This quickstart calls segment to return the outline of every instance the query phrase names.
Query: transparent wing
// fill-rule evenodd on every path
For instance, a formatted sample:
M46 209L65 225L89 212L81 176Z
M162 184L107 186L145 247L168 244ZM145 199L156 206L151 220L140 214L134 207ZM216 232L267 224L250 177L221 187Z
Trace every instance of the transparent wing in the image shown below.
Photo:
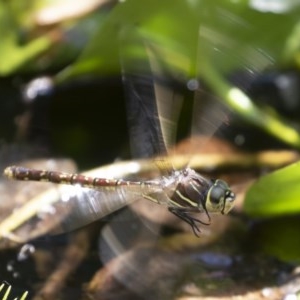
M49 232L58 233L73 230L100 219L127 205L149 193L163 193L162 189L159 185L147 186L138 184L119 186L112 180L114 186L109 187L105 186L94 189L84 188L80 186L57 185L44 182L33 182L29 181L23 182L3 180L0 184L0 188L2 193L1 210L0 235L0 247L5 247L5 240L20 242L24 242L33 238ZM122 162L96 169L85 174L89 176L124 178L130 174L134 175L148 167L146 163L145 166L129 161L131 162Z
M199 89L195 93L193 110L192 121L191 136L200 135L209 137L215 134L218 130L222 130L222 127L227 127L230 119L230 110L211 94L209 92Z
M59 233L71 231L107 216L112 213L136 200L141 199L145 191L141 186L131 186L111 188L104 187L95 190L78 186L61 186L46 184L51 187L25 201L23 205L19 207L1 221L0 226L1 238L6 238L21 242L29 240L46 233ZM27 181L26 183L16 183L19 184L28 185ZM29 186L34 189L34 183ZM153 192L159 192L156 188ZM41 185L40 182L35 184ZM148 188L146 192L150 192Z
M151 157L167 154L169 146L174 144L176 136L176 128L182 103L182 94L173 88L161 69L153 51L147 45L144 50L148 60L144 60L139 63L134 63L121 52L122 72L125 92L126 96L128 124L131 144L132 154L134 158ZM135 68L136 64L139 68Z
M192 123L191 132L192 136L196 135L211 136L219 129L224 126L227 126L229 121L230 115L230 111L228 107L222 103L222 101L215 96L206 88L200 80L196 79L192 79L188 84L190 87L190 89L195 91L194 96L194 105L192 119ZM203 54L202 48L203 46L200 40L200 37L198 37L198 44L196 56L196 73L201 75L201 70L202 66L201 62Z
M122 187L112 188L109 190L106 188L99 188L96 190L74 186L64 186L59 189L60 199L51 205L51 213L57 213L62 214L63 218L60 224L60 228L56 228L55 233L70 231L98 220L100 220L123 207L130 204L134 201L142 198L142 192L140 187Z
M159 155L169 154L169 149L175 144L177 136L177 126L180 116L184 120L181 129L192 136L199 135L209 138L217 132L222 132L222 129L228 126L230 115L229 109L218 99L206 90L200 81L193 79L187 82L186 87L176 85L174 78L166 68L161 60L162 54L156 46L147 41L145 43L145 53L149 59L141 66L139 63L139 69L135 71L130 63L123 65L124 80L125 89L127 85L127 103L130 108L128 113L134 111L132 117L136 123L133 128L138 128L135 132L130 129L133 153L138 154L138 157L151 157ZM169 174L165 170L172 169L171 161L156 157L155 162L162 174ZM189 165L190 158L188 158L182 167ZM183 96L194 94L194 99L187 97ZM140 109L137 113L133 108L133 106ZM129 73L125 70L131 70L131 75L125 76ZM182 110L184 104L184 113ZM144 76L145 73L150 75ZM133 72L136 76L132 76ZM183 129L184 125L187 129Z

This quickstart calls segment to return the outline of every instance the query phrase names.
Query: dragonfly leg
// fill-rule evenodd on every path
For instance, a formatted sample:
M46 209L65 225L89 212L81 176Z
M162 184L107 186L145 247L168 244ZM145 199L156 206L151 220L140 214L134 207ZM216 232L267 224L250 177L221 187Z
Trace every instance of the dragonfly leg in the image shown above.
M185 209L170 207L169 206L169 211L187 223L191 226L194 233L198 238L201 231L197 225L197 222L204 225L209 225L210 223L210 217L209 219L209 223L206 223L200 220L189 215L189 211L188 211Z

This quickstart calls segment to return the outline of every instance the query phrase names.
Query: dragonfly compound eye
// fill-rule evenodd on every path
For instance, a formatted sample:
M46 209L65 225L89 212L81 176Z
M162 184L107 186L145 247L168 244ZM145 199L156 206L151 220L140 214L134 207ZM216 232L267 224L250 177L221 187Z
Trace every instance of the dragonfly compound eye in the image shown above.
M230 189L228 185L225 181L219 179L214 182L209 191L207 197L207 201L206 205L208 209L209 210L217 212L226 213L232 208L235 196L233 192Z
M225 194L225 190L221 187L217 185L214 185L211 189L209 196L209 201L210 199L211 204L216 205L217 205L222 201L224 201Z

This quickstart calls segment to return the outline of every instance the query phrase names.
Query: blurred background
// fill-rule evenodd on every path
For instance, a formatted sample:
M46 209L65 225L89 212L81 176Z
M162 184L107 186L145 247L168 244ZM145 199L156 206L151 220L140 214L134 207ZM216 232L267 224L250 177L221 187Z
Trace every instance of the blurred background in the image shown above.
M300 3L295 0L204 1L196 0L148 1L72 0L0 0L0 170L12 164L24 165L38 169L51 169L69 172L97 169L89 174L100 177L143 180L167 176L159 171L152 157L163 156L166 167L170 161L164 156L169 155L173 166L179 169L188 165L210 178L221 178L227 181L236 195L235 207L229 216L214 216L211 226L203 226L200 238L195 237L189 226L169 214L166 208L142 200L84 228L75 224L71 233L61 230L58 235L50 234L57 225L56 221L40 217L49 207L50 184L10 181L1 177L0 280L7 281L0 288L3 299L18 297L24 299L292 299L300 299L299 263L300 259L300 168L298 163L300 143L299 119L300 107L300 23ZM71 212L56 213L60 223ZM93 221L87 212L83 219L85 225ZM63 199L63 192L59 190L56 199ZM74 197L79 199L80 189Z

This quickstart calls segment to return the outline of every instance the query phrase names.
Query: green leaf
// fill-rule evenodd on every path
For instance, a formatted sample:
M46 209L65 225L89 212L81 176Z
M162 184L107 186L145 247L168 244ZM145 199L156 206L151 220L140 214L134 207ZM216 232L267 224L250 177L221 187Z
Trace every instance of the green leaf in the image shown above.
M287 8L280 13L263 13L252 8L247 1L230 1L218 0L214 1L150 0L130 0L123 2L118 2L108 14L106 20L96 28L94 36L89 42L76 62L71 66L58 75L58 81L69 80L73 77L81 76L87 73L100 74L118 72L119 56L119 49L129 46L132 35L139 38L139 42L135 42L135 48L143 47L145 42L154 44L165 63L172 70L174 66L176 71L183 72L186 77L195 76L196 52L203 47L208 49L207 58L212 60L220 73L225 74L241 68L257 72L273 65L281 57L285 42L298 20L300 5L295 5L292 10ZM140 53L139 49L134 49L131 59L134 58L134 53ZM273 30L278 23L282 25L277 30ZM140 59L148 59L145 57L136 57Z
M18 23L18 19L17 12L13 11L8 2L0 1L0 34L1 38L0 49L0 57L2 58L0 64L0 76L5 76L17 71L19 69L25 64L36 57L43 52L49 49L52 43L51 39L47 36L42 36L35 38L31 40L25 44L20 43L20 33L24 30L25 32L25 27L23 27Z
M300 220L299 216L295 215L296 216L281 217L269 219L263 221L256 224L252 227L251 232L249 239L253 245L265 253L272 256L284 261L298 263L300 262L300 241L299 236Z
M245 199L244 208L246 213L252 216L261 216L268 217L289 214L300 213L300 162L296 163L264 176L252 185L247 194Z
M119 2L109 14L106 19L97 29L93 37L89 42L76 62L57 76L57 81L59 82L70 79L77 76L81 76L88 73L102 75L119 72L120 64L119 50L128 54L130 60L136 59L134 65L137 65L140 61L149 59L145 54L145 42L153 44L171 69L174 63L184 72L189 72L191 61L195 55L195 48L197 45L198 19L187 1L175 0L171 1L145 0L129 0L131 1ZM188 16L185 20L184 27L181 22L182 16Z

